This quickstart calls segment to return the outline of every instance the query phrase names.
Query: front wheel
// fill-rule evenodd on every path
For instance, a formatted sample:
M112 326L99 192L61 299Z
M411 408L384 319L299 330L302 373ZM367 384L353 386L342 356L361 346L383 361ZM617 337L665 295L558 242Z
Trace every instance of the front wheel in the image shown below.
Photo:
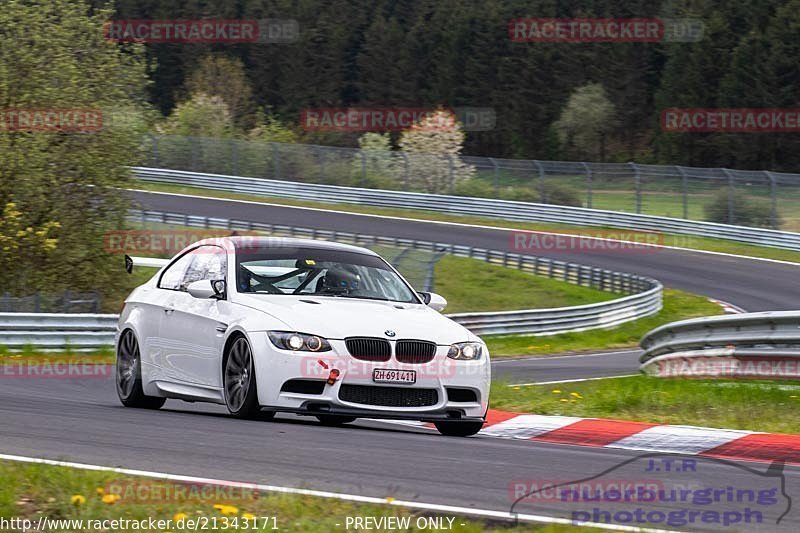
M231 345L226 355L223 374L224 382L224 398L229 411L234 417L251 419L259 418L260 410L257 395L257 387L252 354L249 344L244 337L239 337Z
M449 436L465 437L477 434L485 423L478 421L479 422L468 421L464 422L454 421L442 421L440 422L434 422L435 426L442 435Z
M137 340L132 330L124 330L117 346L117 356L115 378L117 393L122 404L127 407L151 409L158 409L164 405L166 398L146 396L143 391L141 376L141 358Z

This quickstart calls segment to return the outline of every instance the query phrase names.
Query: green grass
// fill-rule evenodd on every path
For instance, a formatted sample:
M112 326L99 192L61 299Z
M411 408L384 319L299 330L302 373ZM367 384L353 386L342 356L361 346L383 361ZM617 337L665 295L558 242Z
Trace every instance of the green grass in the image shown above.
M523 230L565 232L600 237L622 238L634 232L610 228L572 226L565 224L522 222L515 222L483 217L455 215L408 209L385 208L348 204L339 204L242 194L198 188L140 182L135 182L138 189L187 194L217 198L238 199L266 203L316 208L334 211L401 217L415 219L462 223ZM768 247L750 245L727 240L706 238L683 235L664 234L659 236L659 244L701 250L796 262L800 262L800 252ZM607 205L594 203L592 207L632 210L619 196L626 193L601 193L597 193L612 198L614 202ZM669 199L663 201L674 202L678 199ZM658 214L647 209L647 214ZM784 220L792 220L784 214ZM507 245L503 243L499 248L503 248ZM669 216L681 216L674 213ZM800 199L796 204L800 207ZM794 230L800 230L799 225ZM797 219L800 221L800 212Z
M412 517L411 527L404 531L422 531L414 526L416 518L423 515L398 506L388 505L392 495L387 493L387 504L359 504L324 498L273 493L258 493L250 489L221 491L220 496L212 499L207 497L183 498L188 489L165 481L46 465L32 465L3 461L0 465L0 517L38 520L41 515L53 519L111 520L120 518L134 520L150 519L177 520L181 513L192 519L208 519L209 531L215 518L218 524L213 530L238 531L234 527L224 528L221 521L239 519L239 531L272 531L273 522L258 519L258 529L253 528L252 518L246 529L243 522L246 513L257 517L275 517L279 530L307 532L346 530L345 517ZM510 533L528 531L547 533L587 531L579 527L526 525L515 527L459 517L454 517L453 531L466 533L486 531ZM80 529L52 528L47 531L87 531L95 528ZM203 485L194 487L194 494L203 495ZM167 530L175 532L189 530L173 526ZM114 502L112 494L123 495ZM215 505L226 506L216 510ZM212 488L206 494L215 492Z
M466 258L445 256L435 266L435 291L448 300L447 313L469 312L478 309L482 311L493 311L572 306L605 301L620 297L620 295L534 275L514 269Z
M486 336L482 337L487 344L492 357L523 355L537 355L635 347L643 335L654 328L666 323L689 318L722 314L721 307L708 301L707 298L672 289L664 289L663 310L656 315L624 324L613 328L546 336Z
M800 408L800 384L795 383L694 380L672 380L641 375L639 376L541 386L508 387L496 382L492 388L491 405L496 409L540 414L621 419L663 424L680 424L781 433L799 433L800 429L797 413Z

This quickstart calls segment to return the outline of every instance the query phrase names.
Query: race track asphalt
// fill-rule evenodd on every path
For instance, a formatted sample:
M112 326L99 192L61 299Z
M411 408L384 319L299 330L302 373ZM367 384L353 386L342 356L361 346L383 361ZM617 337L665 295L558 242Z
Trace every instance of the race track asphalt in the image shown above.
M224 407L169 400L160 412L123 408L117 400L111 376L76 379L0 379L0 452L4 453L220 479L298 487L502 511L510 511L516 484L579 480L614 468L643 454L633 451L561 445L480 436L471 438L442 437L432 431L367 421L340 428L323 427L311 419L282 415L272 421L243 421L226 416ZM707 460L698 463L697 471L669 473L669 480L687 485L750 488L764 482L758 473L766 472L767 464L751 463L741 467ZM570 518L569 510L592 508L595 504L572 507L558 501L545 499L521 504L516 512ZM778 527L774 522L777 508L765 508L765 531L797 531L800 526L800 512L790 513ZM638 460L638 470L629 466L601 477L608 482L654 479L656 474L643 472L644 460ZM784 473L788 495L800 495L800 468L787 467ZM647 504L623 506L655 508Z

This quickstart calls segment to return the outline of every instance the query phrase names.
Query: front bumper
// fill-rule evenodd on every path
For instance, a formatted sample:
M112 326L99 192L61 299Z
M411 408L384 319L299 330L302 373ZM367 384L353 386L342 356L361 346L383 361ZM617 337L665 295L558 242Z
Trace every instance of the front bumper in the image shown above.
M490 384L490 367L488 350L478 361L456 361L446 357L448 346L439 346L432 362L420 364L399 363L394 357L384 363L358 360L349 355L343 340L330 340L332 350L324 353L294 352L275 348L264 333L254 333L251 340L257 376L259 404L266 410L312 414L325 414L360 417L430 421L445 420L479 421L483 419L487 410ZM340 399L340 389L345 384L372 387L385 387L436 390L436 403L422 406L394 406L357 403ZM416 372L416 381L413 385L377 383L372 380L373 369L412 370ZM284 384L290 380L310 380L319 384L327 379L333 369L339 370L339 376L333 384L324 384L318 394L282 391ZM474 393L473 401L454 401L449 398L448 389L466 390Z

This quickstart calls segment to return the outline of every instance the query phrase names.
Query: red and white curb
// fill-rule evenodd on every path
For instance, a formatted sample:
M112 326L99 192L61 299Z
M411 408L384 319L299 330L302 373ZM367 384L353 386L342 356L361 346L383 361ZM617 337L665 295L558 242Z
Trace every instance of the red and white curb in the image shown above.
M746 312L744 309L728 302L720 300L709 298L709 301L720 306L723 310L725 314L741 314Z
M678 425L663 425L629 421L561 416L550 416L489 410L486 424L478 435L498 438L519 439L538 442L621 449L651 452L676 453L739 460L762 461L766 462L783 461L789 464L800 465L800 435L764 433L740 430L720 429ZM431 423L405 422L401 424L419 427L433 427Z

